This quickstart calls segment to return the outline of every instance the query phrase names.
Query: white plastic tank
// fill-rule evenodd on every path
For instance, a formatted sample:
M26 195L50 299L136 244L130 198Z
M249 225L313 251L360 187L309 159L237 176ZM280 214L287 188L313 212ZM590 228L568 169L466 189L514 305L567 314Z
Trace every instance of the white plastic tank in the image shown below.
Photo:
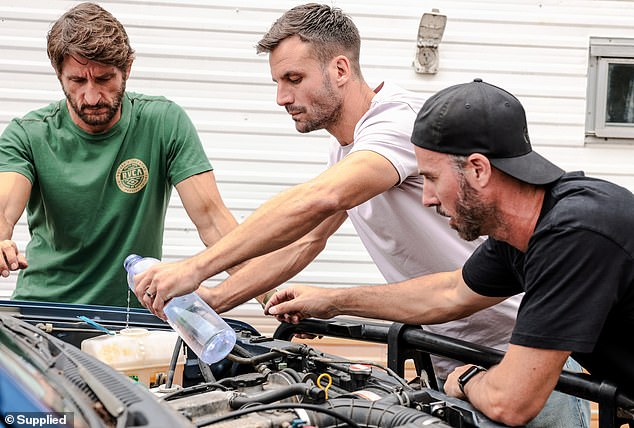
M165 382L169 371L169 366L178 334L172 331L157 331L140 328L121 329L116 335L102 335L84 340L81 344L81 350L93 356L135 380L149 387L153 387ZM178 357L173 380L173 384L182 384L182 377L185 360L185 353L181 350Z

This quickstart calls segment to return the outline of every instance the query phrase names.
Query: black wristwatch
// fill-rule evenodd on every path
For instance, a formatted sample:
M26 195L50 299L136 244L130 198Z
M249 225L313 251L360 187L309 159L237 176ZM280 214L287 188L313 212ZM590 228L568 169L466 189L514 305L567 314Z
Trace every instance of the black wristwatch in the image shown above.
M464 389L464 388L468 381L472 379L474 376L480 372L486 371L486 368L477 365L473 365L459 376L457 380L458 385L462 393L466 395Z

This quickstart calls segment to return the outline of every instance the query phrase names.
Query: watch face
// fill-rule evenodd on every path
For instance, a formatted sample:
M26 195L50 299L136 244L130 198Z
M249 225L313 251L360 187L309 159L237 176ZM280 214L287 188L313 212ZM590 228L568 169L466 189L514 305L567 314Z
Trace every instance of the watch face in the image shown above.
M485 368L480 366L476 365L472 366L459 376L458 380L457 380L459 387L463 393L464 395L464 387L469 380L478 373L482 371L486 371L486 369Z

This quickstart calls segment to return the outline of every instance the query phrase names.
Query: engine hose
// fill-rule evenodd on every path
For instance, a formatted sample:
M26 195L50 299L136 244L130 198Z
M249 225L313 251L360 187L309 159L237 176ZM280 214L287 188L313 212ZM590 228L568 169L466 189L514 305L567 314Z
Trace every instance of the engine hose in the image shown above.
M379 399L378 402L387 404L388 405L403 405L407 406L413 403L420 403L418 402L428 403L434 401L438 401L431 397L429 393L423 390L418 391L396 391Z
M284 354L283 353L273 350L263 354L258 355L254 355L244 348L236 344L230 354L228 354L226 358L231 361L239 364L250 365L254 366L260 363L272 360Z
M291 377L294 381L299 383L304 381L303 380L301 376L296 370L289 367L287 367L283 369L282 368L281 372Z
M442 427L451 428L451 426L440 419L417 410L402 406L397 406L390 403L374 402L355 399L339 398L326 401L324 406L357 422L360 426L371 427L391 428L404 427L412 428L421 427ZM327 414L308 411L312 419L308 422L313 425L323 428L328 428L340 426L340 421Z
M249 358L253 356L253 354L248 351L248 350L237 344L236 344L230 353L231 356L231 354L236 355L242 357Z
M296 383L271 391L248 397L238 395L230 399L229 404L232 409L238 409L248 404L272 403L284 399L298 395L309 398L313 400L318 400L323 401L325 396L325 392L317 387L311 386L305 383Z

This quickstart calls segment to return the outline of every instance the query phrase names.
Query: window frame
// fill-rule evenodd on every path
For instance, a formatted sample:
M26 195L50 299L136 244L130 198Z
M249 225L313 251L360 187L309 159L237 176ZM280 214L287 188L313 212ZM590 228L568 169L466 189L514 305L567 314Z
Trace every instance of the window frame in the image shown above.
M590 42L588 66L588 79L586 105L585 143L598 142L623 143L634 143L634 125L606 123L606 119L609 65L614 64L634 65L634 38L619 38L591 37Z

